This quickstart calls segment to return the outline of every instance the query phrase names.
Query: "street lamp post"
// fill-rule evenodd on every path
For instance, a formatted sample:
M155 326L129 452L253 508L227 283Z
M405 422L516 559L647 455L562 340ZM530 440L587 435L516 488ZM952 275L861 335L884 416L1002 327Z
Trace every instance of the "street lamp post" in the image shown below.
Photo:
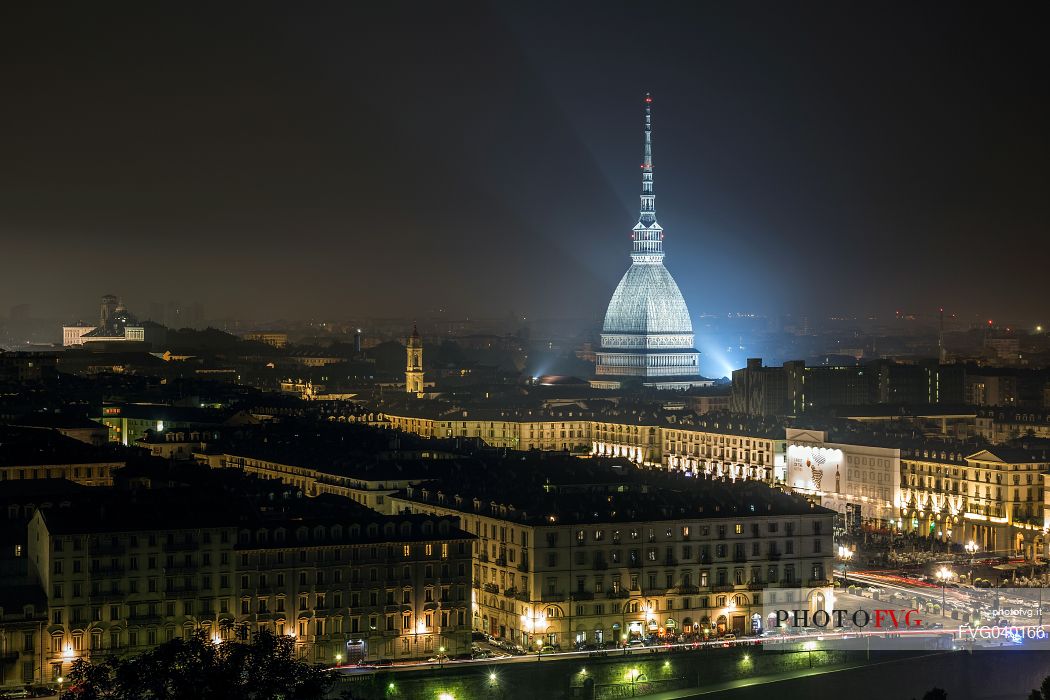
M812 653L815 647L815 642L811 641L808 641L803 644L803 649L807 652L808 658L809 668L812 669L813 668Z
M941 615L944 616L944 610L946 603L946 584L952 577L952 572L946 567L942 567L937 570L936 575L942 586L942 598Z
M838 557L843 563L843 586L848 588L848 565L853 556L854 552L846 546L839 545L838 550Z
M970 558L969 564L970 564L969 578L971 586L973 583L973 572L975 555L978 550L978 546L974 540L970 540L964 547Z

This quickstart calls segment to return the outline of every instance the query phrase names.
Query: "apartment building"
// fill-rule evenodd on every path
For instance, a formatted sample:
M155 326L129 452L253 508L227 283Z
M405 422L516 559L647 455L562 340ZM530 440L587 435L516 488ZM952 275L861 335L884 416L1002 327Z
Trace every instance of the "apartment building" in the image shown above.
M823 607L833 564L833 512L756 481L728 481L673 473L641 472L622 459L579 462L536 458L521 460L498 480L459 472L456 477L422 482L388 498L393 511L460 517L464 528L475 536L473 627L526 646L596 644L650 636L749 634L759 632L771 622L760 613L764 605L777 602Z
M31 578L47 598L47 614L33 680L52 680L66 674L75 659L137 652L165 641L202 632L216 641L247 638L263 629L295 637L300 655L314 662L333 663L338 659L421 658L443 647L450 653L469 651L471 536L459 529L457 519L407 515L385 516L330 494L307 500L300 491L229 473L180 489L162 489L124 493L106 488L89 504L36 512L29 524L28 553Z
M413 413L404 410L401 415L388 411L384 415L390 427L426 437L467 437L480 439L490 446L524 450L533 449L626 458L638 464L745 478L760 478L770 482L783 481L785 442L783 426L770 419L736 414L715 412L699 415L689 411L667 411L651 406L625 406L599 411L563 406L555 409L483 410L451 409L442 417L428 416L423 409Z
M1024 440L993 446L970 443L930 443L901 450L901 490L899 498L899 528L956 543L975 542L983 551L1003 555L1023 554L1029 559L1047 556L1046 526L1048 522L1044 481L1050 468L1050 447L1045 440Z

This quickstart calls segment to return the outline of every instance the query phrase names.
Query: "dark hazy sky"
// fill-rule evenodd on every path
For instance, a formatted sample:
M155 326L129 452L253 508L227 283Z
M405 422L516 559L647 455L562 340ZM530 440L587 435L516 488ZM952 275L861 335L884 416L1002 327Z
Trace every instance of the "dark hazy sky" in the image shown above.
M693 312L823 313L948 308L960 314L1038 318L1047 311L1045 269L1050 247L1050 158L1046 19L1037 3L958 3L652 2L392 3L11 2L0 7L0 316L14 303L31 302L33 315L76 316L94 312L99 294L113 292L142 314L151 301L205 301L208 318L233 315L255 318L422 314L442 306L455 315L599 316L628 263L629 231L637 219L642 94L653 92L656 211L666 233L667 261Z

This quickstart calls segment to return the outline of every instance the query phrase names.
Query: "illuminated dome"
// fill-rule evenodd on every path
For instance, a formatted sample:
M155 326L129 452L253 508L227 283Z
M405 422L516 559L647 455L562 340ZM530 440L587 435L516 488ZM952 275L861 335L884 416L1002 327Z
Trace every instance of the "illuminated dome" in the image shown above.
M627 333L647 335L660 334L682 334L691 336L685 347L691 347L692 327L687 305L675 281L662 263L652 264L632 264L613 293L604 320L603 333Z
M636 378L648 386L679 389L710 384L699 376L699 352L693 347L694 338L690 315L681 291L664 265L663 229L656 220L651 143L651 97L646 94L644 142L639 220L632 230L631 265L613 293L606 312L601 335L600 349L595 354L596 386L613 385L621 378Z

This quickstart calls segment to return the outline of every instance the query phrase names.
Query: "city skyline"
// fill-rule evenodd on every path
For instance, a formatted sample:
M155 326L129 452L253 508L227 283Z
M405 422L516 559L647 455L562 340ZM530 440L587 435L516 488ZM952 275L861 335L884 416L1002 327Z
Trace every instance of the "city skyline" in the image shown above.
M1050 254L1047 10L1035 4L680 2L462 0L454 3L25 3L0 6L4 101L0 132L0 610L0 698L211 700L531 700L833 698L860 700L1050 700L1050 626L1043 608L1050 582L1050 310L1038 264Z
M908 7L885 13L858 8L691 8L684 14L603 4L595 31L586 31L598 7L579 3L550 21L552 6L461 5L450 15L330 7L308 17L270 8L245 17L221 7L205 26L188 10L170 14L156 7L51 16L27 7L5 9L6 44L24 58L11 67L11 108L3 117L8 163L0 235L19 266L0 280L4 308L28 301L38 316L76 317L102 293L118 293L143 315L150 300L202 299L212 318L412 317L438 307L458 316L599 318L616 276L636 188L635 99L649 89L662 106L658 155L665 204L661 216L685 299L694 315L746 310L766 316L889 313L948 307L962 317L1039 319L1044 309L1037 278L1012 274L1009 286L994 283L1020 250L1033 259L1046 254L1045 99L1032 87L1046 59L1035 54L1034 17ZM987 272L971 269L976 249ZM644 42L645 61L632 49Z

